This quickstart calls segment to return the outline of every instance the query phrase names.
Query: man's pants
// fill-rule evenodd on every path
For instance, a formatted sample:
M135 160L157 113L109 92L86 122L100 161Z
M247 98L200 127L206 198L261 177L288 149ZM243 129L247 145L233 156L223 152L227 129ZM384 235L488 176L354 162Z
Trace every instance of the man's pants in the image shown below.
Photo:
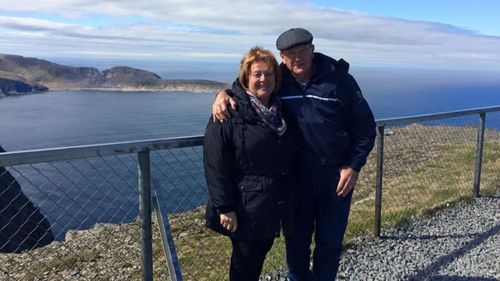
M336 188L339 180L339 174L330 175L312 178L302 178L299 193L295 227L293 235L286 237L287 262L288 266L288 278L292 281L331 281L335 279L339 265L343 239L348 220L352 194L352 190L347 197L339 197L336 192ZM309 269L310 261L310 247L313 233L314 233L315 245L313 256L313 262L312 273Z
M274 241L274 238L263 240L238 240L232 238L231 240L233 248L230 266L230 281L258 281L267 252L271 249Z

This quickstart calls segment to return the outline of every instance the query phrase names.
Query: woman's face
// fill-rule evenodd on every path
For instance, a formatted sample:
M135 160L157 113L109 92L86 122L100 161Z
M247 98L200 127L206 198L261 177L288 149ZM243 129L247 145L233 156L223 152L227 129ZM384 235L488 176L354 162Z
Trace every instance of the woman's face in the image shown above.
M259 99L263 104L267 104L269 98L273 91L276 85L275 75L272 68L268 63L261 61L255 61L251 66L249 75L248 84L249 91Z

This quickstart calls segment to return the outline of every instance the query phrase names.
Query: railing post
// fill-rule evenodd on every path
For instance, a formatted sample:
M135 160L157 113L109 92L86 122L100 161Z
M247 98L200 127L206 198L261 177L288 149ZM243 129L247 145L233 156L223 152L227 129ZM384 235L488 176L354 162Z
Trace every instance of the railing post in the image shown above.
M382 197L382 190L383 168L383 161L384 139L384 125L380 126L377 126L377 158L376 177L377 175L376 182L376 192L375 215L374 236L378 238L380 237L381 229L381 219Z
M477 136L476 155L475 173L473 191L473 196L477 198L478 197L480 196L480 182L482 165L483 147L484 141L485 119L486 113L483 112L479 114L480 118L480 122Z
M179 260L178 260L174 241L170 225L168 219L168 214L166 210L160 203L161 194L162 190L161 191L160 185L157 179L152 178L153 188L153 195L154 193L153 202L153 206L154 206L157 219L162 242L163 253L166 258L171 281L182 281L182 275Z
M150 155L149 151L138 152L138 176L140 208L142 252L142 257L143 281L149 281L153 280L152 241L152 226L151 215L152 211L151 204L151 188L150 165Z

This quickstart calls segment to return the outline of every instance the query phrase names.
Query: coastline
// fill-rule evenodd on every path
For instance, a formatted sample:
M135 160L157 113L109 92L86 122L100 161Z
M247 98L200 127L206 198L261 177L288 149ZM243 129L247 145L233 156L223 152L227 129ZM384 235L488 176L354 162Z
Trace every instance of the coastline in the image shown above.
M217 89L187 89L165 88L63 88L57 89L51 89L46 92L78 91L76 92L80 92L90 91L107 92L113 92L136 93L153 92L164 93L168 93L172 92L181 93L215 93L223 88Z
M174 93L184 93L188 94L192 93L203 94L214 94L223 89L224 88L212 89L192 89L164 88L58 88L56 89L50 89L46 91L22 92L8 93L8 94L0 92L0 98L12 96L20 96L36 94L54 93L68 91L80 92L93 91L99 92L128 93L152 93L150 92L167 94Z
M7 95L12 95L45 92L53 90L80 91L139 92L190 92L201 93L216 92L229 86L224 82L201 79L164 79L155 73L149 71L126 66L117 66L101 71L94 67L72 67L34 58L30 58L16 55L0 54L0 93Z

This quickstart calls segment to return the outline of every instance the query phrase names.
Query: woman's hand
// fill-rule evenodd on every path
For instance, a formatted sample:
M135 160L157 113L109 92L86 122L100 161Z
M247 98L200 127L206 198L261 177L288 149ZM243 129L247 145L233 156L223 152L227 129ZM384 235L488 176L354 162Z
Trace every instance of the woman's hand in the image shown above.
M220 222L223 227L228 230L232 232L235 232L237 229L238 228L237 219L236 213L233 211L231 212L220 214Z

